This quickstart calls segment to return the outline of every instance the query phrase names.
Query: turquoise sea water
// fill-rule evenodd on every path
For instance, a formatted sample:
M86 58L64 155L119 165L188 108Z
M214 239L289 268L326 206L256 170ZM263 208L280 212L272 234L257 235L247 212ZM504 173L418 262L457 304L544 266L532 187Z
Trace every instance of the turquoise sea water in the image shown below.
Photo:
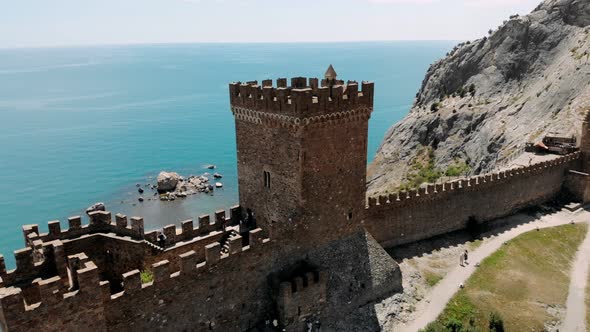
M67 228L66 217L82 214L86 207L97 201L104 201L111 212L144 216L147 229L175 223L237 203L237 187L234 125L228 102L228 82L295 76L321 77L329 64L333 64L341 79L370 80L376 82L375 109L370 122L368 159L373 157L387 129L407 113L429 64L444 55L455 42L384 42L379 43L275 44L217 44L110 46L0 50L0 252L4 254L8 265L14 265L12 251L23 246L21 224L36 223L45 231L47 220L62 220L62 228ZM160 170L176 171L184 175L203 173L205 164L215 164L223 175L224 188L211 196L202 194L173 202L147 201L139 204L135 184L151 183ZM145 198L151 197L151 190L146 190Z

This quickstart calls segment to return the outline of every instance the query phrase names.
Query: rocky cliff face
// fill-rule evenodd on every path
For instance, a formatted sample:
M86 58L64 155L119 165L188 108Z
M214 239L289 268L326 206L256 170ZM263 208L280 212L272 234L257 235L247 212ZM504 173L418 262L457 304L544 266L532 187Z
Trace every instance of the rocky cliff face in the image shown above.
M417 172L428 174L438 171L443 173L450 168L452 173L475 174L488 171L502 165L524 153L525 142L540 140L545 134L580 135L582 113L590 104L590 0L546 0L527 16L513 16L488 36L478 40L459 44L443 59L430 66L409 115L389 130L373 162L369 167L368 186L369 194L394 190L415 177Z

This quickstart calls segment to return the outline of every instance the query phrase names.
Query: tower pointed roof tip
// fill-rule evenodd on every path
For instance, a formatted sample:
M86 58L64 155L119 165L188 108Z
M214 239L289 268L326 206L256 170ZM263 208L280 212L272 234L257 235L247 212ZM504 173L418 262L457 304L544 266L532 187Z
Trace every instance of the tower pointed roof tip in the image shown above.
M336 79L337 75L337 74L332 65L331 63L325 73L325 78L329 80L331 80Z

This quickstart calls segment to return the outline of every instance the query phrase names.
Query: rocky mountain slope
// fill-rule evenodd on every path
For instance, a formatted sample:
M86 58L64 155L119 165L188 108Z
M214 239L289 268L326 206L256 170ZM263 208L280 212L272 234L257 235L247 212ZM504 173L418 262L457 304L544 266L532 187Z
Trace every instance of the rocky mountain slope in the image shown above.
M524 16L513 16L482 39L459 44L443 59L430 66L409 115L389 130L373 162L369 167L368 182L369 194L396 190L400 187L416 186L423 180L435 180L441 175L475 174L488 171L504 164L524 153L525 142L540 140L546 134L579 135L582 113L590 104L590 0L545 0L531 14Z

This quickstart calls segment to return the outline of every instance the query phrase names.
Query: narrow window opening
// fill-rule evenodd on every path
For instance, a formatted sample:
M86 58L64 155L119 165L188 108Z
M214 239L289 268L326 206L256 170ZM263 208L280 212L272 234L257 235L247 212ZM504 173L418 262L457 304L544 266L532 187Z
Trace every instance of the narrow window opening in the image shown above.
M266 188L270 188L271 183L270 180L270 172L265 171L263 172L264 180L264 187Z
M301 161L305 161L306 159L306 152L304 151L302 151L300 155L300 157Z

